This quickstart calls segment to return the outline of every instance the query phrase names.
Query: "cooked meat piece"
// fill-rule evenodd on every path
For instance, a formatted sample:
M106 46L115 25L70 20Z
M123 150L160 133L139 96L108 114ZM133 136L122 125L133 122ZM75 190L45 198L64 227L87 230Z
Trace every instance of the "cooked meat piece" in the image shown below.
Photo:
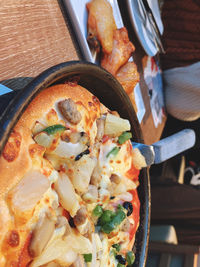
M78 226L84 223L87 217L87 211L85 207L83 206L76 212L78 213L74 216L73 221L74 219L74 223L77 227Z
M97 124L97 133L96 138L98 141L102 140L102 138L104 134L105 120L104 118L98 118L96 122Z
M133 62L127 62L126 64L119 69L116 75L116 77L122 86L124 90L125 90L127 94L130 94L134 89L134 88L139 81L139 73L138 73L136 64Z
M115 76L119 68L127 62L131 55L131 54L135 49L134 45L129 41L128 33L125 27L123 27L123 28L115 30L114 33L113 48L111 53L109 54L105 53L101 61L101 66L104 68L113 75Z
M70 98L64 100L59 102L58 105L59 109L65 118L70 122L74 124L78 124L81 120L81 118L82 118L80 113L77 109L77 107L73 100Z
M110 178L111 182L116 183L114 184L119 184L121 181L122 180L121 177L116 174L112 174Z
M103 52L107 53L111 53L113 46L113 33L116 28L115 20L114 20L112 7L111 6L109 2L105 0L93 0L86 5L88 12L88 40L91 45L95 48L99 49L98 41L100 41L102 48Z

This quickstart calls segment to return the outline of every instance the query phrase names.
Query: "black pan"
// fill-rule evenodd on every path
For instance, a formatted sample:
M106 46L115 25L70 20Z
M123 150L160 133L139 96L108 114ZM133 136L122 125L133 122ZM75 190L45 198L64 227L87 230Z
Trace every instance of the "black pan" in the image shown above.
M79 79L78 83L87 89L96 96L97 96L102 103L110 109L118 111L121 117L128 119L130 121L132 129L133 141L136 142L143 143L143 140L140 126L136 114L128 97L119 83L112 75L100 67L91 63L76 61L72 61L59 64L48 69L35 78L11 100L6 109L0 118L0 153L1 153L10 133L18 120L26 108L39 92L48 87L55 84L64 82L70 79ZM150 187L148 171L145 167L140 174L140 184L138 191L141 204L140 217L140 225L136 235L136 241L133 249L136 255L136 259L133 266L141 267L145 266L146 257L147 255L148 241L150 217Z

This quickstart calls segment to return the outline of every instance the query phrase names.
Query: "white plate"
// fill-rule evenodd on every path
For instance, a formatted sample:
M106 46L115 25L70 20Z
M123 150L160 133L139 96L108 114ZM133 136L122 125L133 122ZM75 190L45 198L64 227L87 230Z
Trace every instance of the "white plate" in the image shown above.
M158 50L151 36L155 35L154 34L148 21L147 19L146 25L144 19L143 12L138 2L138 0L126 0L127 7L131 22L132 25L140 42L144 49L146 53L150 56L154 56L157 54ZM163 33L163 25L161 19L159 10L158 1L156 0L148 0L149 5L152 11L156 21L161 34Z
M86 4L91 1L89 0L64 0L64 3L73 26L79 46L84 57L84 59L90 62L98 64L99 63L95 61L95 57L93 57L88 44L87 41L87 25L88 13L86 8ZM135 88L134 92L136 101L136 103L138 110L137 115L139 122L141 122L145 112L145 109L143 100L140 89L139 84ZM117 0L108 0L112 7L115 21L117 28L120 28L124 26L121 15ZM133 61L133 57L132 56L129 60L129 61Z
M63 1L68 11L68 16L69 14L73 26L75 31L76 37L79 43L80 48L85 59L90 62L95 63L95 59L92 55L89 46L87 42L87 21L88 15L87 11L86 6L87 3L91 1L88 0L65 0ZM118 4L116 0L109 0L113 10L114 19L118 29L124 26L122 20L121 15Z

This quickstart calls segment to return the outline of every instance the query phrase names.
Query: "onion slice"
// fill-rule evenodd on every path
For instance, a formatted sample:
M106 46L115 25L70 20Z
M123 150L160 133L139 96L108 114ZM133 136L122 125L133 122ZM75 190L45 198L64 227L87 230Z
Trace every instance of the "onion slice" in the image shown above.
M92 259L91 266L89 267L96 267L96 263L97 255L96 256L97 252L96 249L96 244L95 235L96 234L92 233Z
M11 209L13 210L14 214L18 212L24 212L31 211L41 199L46 191L47 191L50 185L50 183L47 177L38 171L37 170L33 170L29 172L28 172L18 184L16 187L9 192L8 197L11 201Z
M78 209L80 208L78 200L76 196L74 188L71 182L66 174L62 172L60 172L60 174L55 184L55 189L59 196L60 200L60 202L64 208L65 209L69 212L72 217L74 217Z
M73 156L76 156L88 148L87 147L85 144L80 143L76 143L74 144L70 142L66 142L61 140L57 146L55 150L52 151L52 153L62 158L69 158Z

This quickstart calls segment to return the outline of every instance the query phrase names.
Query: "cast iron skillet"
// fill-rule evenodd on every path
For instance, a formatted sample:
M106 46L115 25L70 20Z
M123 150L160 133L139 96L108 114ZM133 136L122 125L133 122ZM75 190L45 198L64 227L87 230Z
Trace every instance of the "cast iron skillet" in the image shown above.
M143 142L140 126L135 112L129 99L118 81L109 73L102 68L91 63L76 61L72 61L59 64L48 69L34 79L23 89L19 92L9 104L0 118L0 153L1 153L10 133L18 120L26 108L39 92L52 85L70 80L79 79L78 83L87 89L96 96L97 96L102 103L110 109L118 111L118 112L122 118L126 118L130 121L132 130L133 140L135 142ZM136 259L133 266L141 267L145 266L145 264L147 253L150 216L150 189L149 178L147 169L143 169L140 174L140 184L138 191L141 204L140 215L140 225L136 235L136 241L133 249L136 255Z

